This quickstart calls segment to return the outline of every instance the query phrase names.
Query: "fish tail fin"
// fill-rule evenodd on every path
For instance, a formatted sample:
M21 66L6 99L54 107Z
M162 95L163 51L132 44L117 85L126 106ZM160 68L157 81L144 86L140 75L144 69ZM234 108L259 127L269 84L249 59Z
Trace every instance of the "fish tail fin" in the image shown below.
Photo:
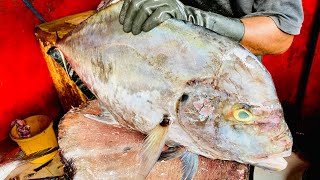
M68 76L76 85L89 100L95 99L96 98L95 96L82 81L74 70L64 56L64 55L57 47L53 46L47 51L47 53L51 58L55 60L55 62L59 64L64 70L65 72Z
M63 67L67 74L70 76L69 72L70 66L68 62L65 58L63 54L57 47L54 46L48 49L47 54L51 57L62 67Z
M164 119L161 123L154 128L148 135L142 147L141 158L140 164L139 177L141 177L141 179L145 179L157 161L160 155L165 144L166 138L168 134L170 127L170 123L169 121L166 123L162 123L167 120Z

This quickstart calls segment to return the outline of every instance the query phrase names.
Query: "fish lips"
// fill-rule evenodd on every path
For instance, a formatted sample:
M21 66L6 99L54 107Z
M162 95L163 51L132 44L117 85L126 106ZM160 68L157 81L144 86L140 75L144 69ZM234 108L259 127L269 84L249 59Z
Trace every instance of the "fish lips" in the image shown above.
M282 152L283 153L275 154L271 155L265 158L259 158L252 160L248 162L246 163L248 163L261 168L274 171L280 171L285 169L286 168L288 163L287 162L284 157L286 157L290 156L292 151L291 152L291 148L290 150Z

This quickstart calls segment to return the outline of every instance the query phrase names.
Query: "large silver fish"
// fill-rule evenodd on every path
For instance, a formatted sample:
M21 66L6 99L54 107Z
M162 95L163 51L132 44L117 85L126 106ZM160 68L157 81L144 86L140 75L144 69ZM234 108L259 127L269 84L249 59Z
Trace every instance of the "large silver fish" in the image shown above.
M183 154L183 158L187 159L185 176L189 176L187 171L194 170L197 163L195 154L214 159L230 160L274 170L283 170L287 164L283 157L290 156L292 145L292 137L284 118L282 108L277 96L273 81L269 73L257 58L239 44L206 29L173 19L168 20L149 32L140 34L135 36L124 32L119 22L119 13L123 2L118 2L110 5L89 18L82 23L61 41L56 44L57 48L62 52L82 80L121 125L132 128L148 135L142 150L141 157L142 168L140 173L141 177L146 177L152 167L157 160L165 143L171 146L181 145L185 147L188 153Z

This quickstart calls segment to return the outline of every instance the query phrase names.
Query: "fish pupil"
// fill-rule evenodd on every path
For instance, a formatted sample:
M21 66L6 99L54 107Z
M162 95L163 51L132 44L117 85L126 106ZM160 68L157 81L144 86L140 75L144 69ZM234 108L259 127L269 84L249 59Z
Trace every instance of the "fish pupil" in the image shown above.
M238 115L240 117L238 118L244 119L249 117L248 113L247 113L244 111L240 111Z
M183 102L187 100L188 100L189 96L187 94L183 94L181 97L181 102Z

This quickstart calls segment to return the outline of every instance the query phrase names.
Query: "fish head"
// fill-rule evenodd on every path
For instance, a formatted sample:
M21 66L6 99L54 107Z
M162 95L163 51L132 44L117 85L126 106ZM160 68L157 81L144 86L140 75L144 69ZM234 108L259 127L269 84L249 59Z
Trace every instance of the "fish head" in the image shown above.
M177 119L180 125L188 134L206 156L219 159L232 160L272 170L281 170L285 168L287 163L283 157L290 156L293 142L290 131L285 121L283 111L277 95L273 81L269 73L263 65L253 56L242 50L236 50L221 62L217 63L219 69L213 78L195 79L188 82L186 88L178 102L176 107Z

